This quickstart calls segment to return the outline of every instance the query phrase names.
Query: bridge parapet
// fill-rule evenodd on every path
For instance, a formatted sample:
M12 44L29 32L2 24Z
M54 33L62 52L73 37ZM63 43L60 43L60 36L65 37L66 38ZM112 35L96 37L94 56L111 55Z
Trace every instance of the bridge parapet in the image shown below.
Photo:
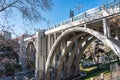
M59 30L54 28L63 27L65 25L69 24L73 22L79 21L79 24L84 24L91 21L96 20L101 18L110 16L114 14L118 14L120 11L120 0L113 0L115 1L111 1L110 3L97 7L91 9L77 15L72 18L70 18L59 23L51 27L49 27L49 28L45 33L46 35L52 33L53 31L53 29L57 30Z

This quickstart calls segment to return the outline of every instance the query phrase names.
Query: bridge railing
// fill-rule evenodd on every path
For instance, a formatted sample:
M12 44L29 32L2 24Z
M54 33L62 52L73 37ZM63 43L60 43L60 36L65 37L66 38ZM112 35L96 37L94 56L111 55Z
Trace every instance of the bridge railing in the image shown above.
M86 14L82 13L78 15L74 17L73 16L73 21L76 21L84 18L86 16L84 15Z
M70 18L59 23L49 28L48 30L58 27L59 27L66 24L76 21L80 21L82 23L88 22L93 20L101 18L107 16L120 12L120 0L113 0L109 3L104 5L104 4L101 6L93 8L84 12L77 15L72 18ZM104 16L103 11L105 12L106 10L106 14Z
M63 21L62 24L63 25L67 24L71 22L72 22L72 18L70 18L68 19Z

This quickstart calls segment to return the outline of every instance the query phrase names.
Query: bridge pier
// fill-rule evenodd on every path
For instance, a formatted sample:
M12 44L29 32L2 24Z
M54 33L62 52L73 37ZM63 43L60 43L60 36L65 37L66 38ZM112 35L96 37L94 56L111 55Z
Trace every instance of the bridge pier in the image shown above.
M110 26L107 20L108 19L103 18L103 27L104 37L105 35L108 39L110 36Z
M52 80L50 79L60 80L62 74L67 75L64 77L70 77L71 73L72 69L73 71L73 73L78 73L77 72L79 69L79 62L81 58L82 54L90 43L97 38L98 39L100 40L109 47L119 56L120 50L120 24L119 20L112 23L116 24L113 26L110 25L110 22L107 21L118 16L119 18L120 14L116 13L115 15L110 9L106 9L104 5L103 8L103 10L101 7L90 10L92 11L87 11L83 13L85 14L81 14L72 18L72 22L68 20L64 22L63 20L62 23L64 23L59 25L61 26L47 30L49 31L39 30L34 37L35 41L36 54L35 63L36 61L35 68L35 80ZM109 16L108 12L111 12ZM24 45L24 43L21 44ZM95 14L94 12L95 9ZM91 18L90 20L88 19ZM22 48L21 51L22 53ZM116 40L115 38L116 36Z
M47 39L48 48L47 52L48 51L47 53L49 53L51 47L51 43L50 43L51 41L50 37L51 39L50 33L47 37L48 41Z
M46 59L45 61L46 57L46 37L44 35L44 30L41 30L37 32L36 35L36 53L35 64L36 62L35 69L35 80L43 80L44 78L45 67L45 63Z
M119 40L119 29L117 25L115 24L112 25L115 27L115 39Z
M117 32L118 30L117 37L118 35L118 40L120 40L120 18L118 21L118 27L117 25L118 29Z
M117 23L113 22L115 23L112 23L113 27L115 27L115 38L116 40L120 40L120 24L119 19Z
M47 40L48 38L47 43L48 44L47 47L48 47L47 54L51 51L50 50L52 47L54 43L57 38L57 33L55 33L51 35L50 33L47 37ZM56 61L56 57L55 55L52 63L53 66L55 66Z
M62 72L60 71L66 71L65 74L67 71L67 76L70 76L71 68L72 65L75 65L75 70L73 69L76 73L79 69L79 62L81 58L82 54L90 43L97 38L98 39L103 42L103 43L109 47L119 56L120 50L120 44L118 39L120 39L120 24L119 22L118 25L115 20L115 24L117 24L117 26L116 30L115 27L111 26L108 20L110 20L116 16L120 16L117 10L114 10L115 13L112 12L110 7L109 9L105 6L97 8L96 8L89 11L84 12L84 14L81 14L72 18L73 20L72 22L68 20L61 22L64 23L59 25L61 26L53 28L52 29L45 32L45 35L48 36L48 43L47 41L48 47L48 56L46 64L45 74L47 75L46 80L50 80L51 73L49 72L51 71L50 67L52 67L56 69L54 73L55 74L57 78L54 79L59 80L60 80L60 76ZM84 35L80 36L76 40L74 36L84 34L82 33L86 33ZM115 9L117 9L117 6L116 6L112 8ZM72 42L71 38L75 39L74 42L73 40ZM90 20L86 18L91 18ZM57 34L61 34L59 35L57 37ZM80 40L79 39L81 36L81 40ZM77 43L77 40L79 40L79 41ZM117 39L114 38L117 37ZM77 50L80 49L80 51ZM66 39L67 37L67 41ZM78 52L78 56L77 54ZM87 36L88 35L90 36Z
M56 53L53 60L53 66L56 66L56 56L57 58ZM55 42L57 38L57 33L54 33L53 36L54 40L53 38L53 42Z

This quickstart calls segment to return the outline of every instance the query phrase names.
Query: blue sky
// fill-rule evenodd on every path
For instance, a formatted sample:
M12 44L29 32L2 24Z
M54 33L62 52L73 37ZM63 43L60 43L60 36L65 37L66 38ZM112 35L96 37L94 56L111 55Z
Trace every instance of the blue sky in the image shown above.
M42 13L43 17L45 17L48 21L49 19L50 24L48 25L51 26L60 22L68 18L69 18L69 10L74 10L74 13L77 14L85 11L92 8L102 5L103 3L107 3L107 0L53 0L53 5L51 10L46 12L44 12ZM47 23L42 21L42 22L37 23L37 21L34 25L30 26L32 25L28 25L24 27L23 23L22 25L23 21L19 18L22 18L18 16L17 18L17 15L15 21L13 21L16 25L16 27L14 27L15 33L17 33L19 35L23 33L24 32L26 31L24 30L29 30L29 33L34 33L34 28L39 29L47 29L48 27ZM80 10L79 9L79 13L76 9L75 11L75 7L79 4L78 3L82 4L82 6ZM26 27L29 26L31 27Z

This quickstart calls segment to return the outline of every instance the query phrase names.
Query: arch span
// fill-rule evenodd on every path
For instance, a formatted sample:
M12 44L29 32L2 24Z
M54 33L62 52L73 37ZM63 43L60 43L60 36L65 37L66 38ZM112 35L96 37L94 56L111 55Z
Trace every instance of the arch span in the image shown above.
M89 37L90 39L90 35L87 35L87 36L80 40L79 40L78 44L75 46L76 47L72 49L74 50L70 53L72 54L70 55L68 60L67 63L70 62L72 62L73 58L74 60L75 54L77 51L81 46L84 42L84 41L88 40ZM57 78L56 76L57 79L55 80L59 80L60 79L60 75L61 73L62 67L64 60L64 59L68 53L67 52L62 54L64 55L60 61L61 61L59 66L57 68ZM67 71L70 67L69 65L68 68L66 64L67 69L66 67ZM71 46L69 46L68 49L71 49L69 47Z
M80 26L72 28L71 28L62 33L55 42L52 47L48 56L48 58L46 64L45 73L47 74L49 70L50 65L52 62L53 58L55 54L55 51L58 45L62 39L66 36L71 33L80 32L84 32L89 34L95 37L100 40L105 44L111 48L116 54L117 55L120 57L120 45L119 41L118 41L111 37L108 38L105 36L103 34L91 29L83 27L78 27ZM117 42L119 43L116 43Z
M30 41L30 43L29 41L26 49L26 53L29 61L32 56L34 59L35 62L35 56L36 50L34 45L32 41Z
M72 54L69 58L68 62L66 63L67 71L67 76L71 75L70 74L70 69L74 60L75 54L78 49L79 49L81 45L78 44L74 49L72 52ZM76 60L74 64L77 65L74 67L78 67L76 66L78 65L82 55L85 50L89 45L89 44L97 38L94 37L92 38L88 41L87 40L87 44L86 44L81 48L80 52L77 56Z
M57 69L60 65L62 68L62 65L63 61L69 51L69 50L72 46L76 39L80 38L81 36L85 35L84 32L83 34L79 34L73 37L72 39L68 40L66 45L63 49L61 53L63 54L59 57L59 61L61 61L62 63L58 64L57 67ZM87 37L91 35L87 35L86 38L89 38Z

